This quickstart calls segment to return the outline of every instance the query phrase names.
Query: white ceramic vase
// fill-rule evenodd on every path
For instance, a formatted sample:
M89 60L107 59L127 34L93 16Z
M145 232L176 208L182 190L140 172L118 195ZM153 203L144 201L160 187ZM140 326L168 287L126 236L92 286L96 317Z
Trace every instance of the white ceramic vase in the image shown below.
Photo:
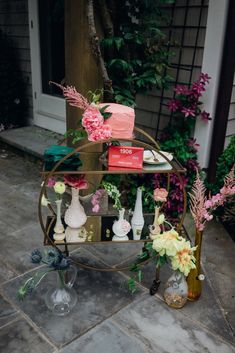
M131 228L131 227L130 223L126 220L124 218L125 209L123 207L120 211L119 209L119 216L118 220L114 221L114 223L112 229L114 233L114 235L112 239L114 241L122 241L129 240L128 236L127 235L129 232Z
M133 235L133 240L140 240L142 231L144 224L143 210L142 203L142 189L143 188L139 187L137 189L137 194L134 211L133 216L131 222L132 229Z
M71 203L67 210L66 210L64 219L66 224L68 225L65 232L67 242L75 242L84 241L84 237L80 236L84 233L84 228L81 227L86 223L87 219L84 209L80 202L79 197L79 189L73 188L71 188L72 194L72 198Z
M56 223L54 229L54 233L53 237L55 241L60 241L64 240L65 236L64 229L64 227L62 223L61 216L61 209L62 199L59 199L55 201L57 210L56 213Z

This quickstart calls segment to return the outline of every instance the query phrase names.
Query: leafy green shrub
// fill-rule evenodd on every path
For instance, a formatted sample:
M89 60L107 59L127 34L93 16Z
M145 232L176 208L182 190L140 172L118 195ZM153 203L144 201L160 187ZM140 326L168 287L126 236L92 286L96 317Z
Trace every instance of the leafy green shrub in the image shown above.
M112 81L115 101L124 105L133 106L135 101L135 96L137 92L145 92L154 87L160 88L167 87L171 77L167 74L165 69L169 66L169 58L170 54L167 45L167 39L163 31L160 29L162 24L167 24L169 20L161 8L161 5L174 3L174 0L152 0L144 1L128 0L130 1L120 0L117 6L112 6L113 2L107 2L108 12L110 14L111 30L105 33L105 37L101 42L105 63L109 76Z
M218 159L216 173L216 179L214 184L209 186L211 189L213 194L219 192L219 191L223 184L224 177L228 174L232 167L235 163L235 135L233 136L232 136L228 145Z

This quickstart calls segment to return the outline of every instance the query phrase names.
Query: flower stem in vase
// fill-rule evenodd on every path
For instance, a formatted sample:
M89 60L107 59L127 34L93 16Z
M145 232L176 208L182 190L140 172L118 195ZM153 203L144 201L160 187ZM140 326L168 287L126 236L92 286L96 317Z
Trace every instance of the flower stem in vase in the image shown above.
M188 300L193 301L198 300L201 295L202 287L201 278L200 280L201 270L201 251L202 239L203 231L198 231L200 230L196 229L195 242L195 246L197 246L197 248L194 253L194 254L196 261L196 268L191 270L187 278L188 288Z

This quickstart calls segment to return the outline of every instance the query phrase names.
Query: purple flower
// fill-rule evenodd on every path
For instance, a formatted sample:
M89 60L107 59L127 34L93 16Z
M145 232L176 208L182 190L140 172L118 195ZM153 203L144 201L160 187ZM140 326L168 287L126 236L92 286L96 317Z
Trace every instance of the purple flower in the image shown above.
M195 117L195 111L189 108L185 107L184 106L181 110L182 114L183 112L185 117L186 117L190 116Z

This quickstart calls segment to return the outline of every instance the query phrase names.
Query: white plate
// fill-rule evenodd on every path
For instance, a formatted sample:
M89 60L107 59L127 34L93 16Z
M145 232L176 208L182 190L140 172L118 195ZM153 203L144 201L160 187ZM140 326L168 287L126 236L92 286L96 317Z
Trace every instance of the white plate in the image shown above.
M167 160L161 155L153 150L151 151L149 150L145 150L144 153L143 159L144 163L157 165L158 164L162 164L167 163ZM170 162L173 158L173 156L171 153L163 151L160 151L163 155L167 157Z

